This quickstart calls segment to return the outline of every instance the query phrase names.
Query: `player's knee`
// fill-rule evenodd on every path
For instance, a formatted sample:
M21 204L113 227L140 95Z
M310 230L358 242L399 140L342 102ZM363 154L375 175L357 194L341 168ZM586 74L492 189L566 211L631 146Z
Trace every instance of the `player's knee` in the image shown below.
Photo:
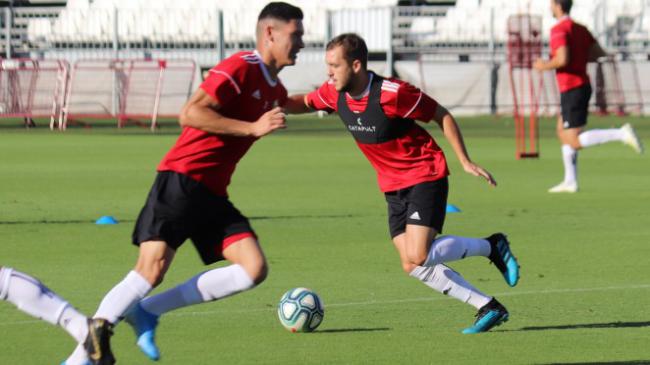
M259 285L267 278L269 269L266 261L262 260L262 261L252 263L242 264L243 267L255 285Z
M408 275L410 275L410 274L418 265L413 264L410 262L402 262L402 268L404 272Z
M427 253L419 250L412 250L408 252L407 253L408 264L419 266L423 264L425 262L427 257Z
M135 267L135 271L143 277L153 287L157 287L164 279L164 274L163 268L159 265L147 265L139 262Z
M578 150L582 148L582 146L577 138L575 138L571 140L570 139L569 144L573 149Z

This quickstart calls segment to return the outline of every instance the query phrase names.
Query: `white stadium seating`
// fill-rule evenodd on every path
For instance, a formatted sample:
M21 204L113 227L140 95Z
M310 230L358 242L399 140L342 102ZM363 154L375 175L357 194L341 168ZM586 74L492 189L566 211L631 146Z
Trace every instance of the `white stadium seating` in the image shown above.
M35 19L29 23L29 39L44 39L52 41L92 42L101 41L111 42L114 37L114 14L118 17L118 34L121 40L132 41L166 41L170 42L213 41L218 37L218 12L223 11L225 39L232 41L250 41L254 38L252 32L259 10L269 1L265 0L234 1L224 0L69 0L57 20L50 24L40 19ZM414 17L411 28L412 38L428 42L488 42L493 31L496 42L506 39L506 19L513 14L527 12L543 16L544 38L555 21L550 14L548 0L458 0L443 17ZM644 21L641 10L650 7L650 0L575 0L572 15L576 20L586 25L598 35L615 24L622 15L635 18L636 22L630 35L631 39L647 39L650 29L650 21ZM323 41L327 35L327 11L337 11L339 17L383 17L367 11L372 8L384 8L396 5L397 0L331 0L325 1L303 0L288 1L301 7L305 15L306 34L305 41ZM372 20L374 29L381 29L386 23L386 19ZM361 29L366 27L361 19L358 24ZM348 9L346 15L338 10Z
M224 0L69 0L57 19L50 25L36 19L30 22L29 39L45 38L52 41L90 42L97 41L111 41L114 36L114 14L118 19L118 34L121 40L134 41L214 41L218 34L218 12L222 10L224 22L224 34L226 39L236 41L249 41L253 39L253 30L259 11L269 1L265 0L233 1ZM322 41L326 36L327 31L326 16L329 10L354 9L364 11L370 8L385 8L396 4L397 0L359 0L355 1L341 0L319 1L303 0L290 2L301 7L305 16L306 32L305 41Z

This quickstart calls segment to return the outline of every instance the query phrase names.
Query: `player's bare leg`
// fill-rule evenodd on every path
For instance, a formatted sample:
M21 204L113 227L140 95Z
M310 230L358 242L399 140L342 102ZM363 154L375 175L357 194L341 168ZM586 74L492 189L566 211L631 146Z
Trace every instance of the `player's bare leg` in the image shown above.
M218 300L252 288L262 282L266 277L268 271L265 257L256 239L252 237L247 237L228 246L223 252L224 258L233 264L228 266L210 270L195 276L184 283L164 292L144 299L133 307L126 315L126 320L134 329L137 339L137 344L144 354L154 361L160 359L160 351L155 342L155 332L161 315L177 308Z
M129 308L146 296L153 288L161 283L175 255L175 251L162 241L148 241L140 244L139 256L135 268L104 297L95 315L90 329L89 338L86 342L85 347L91 361L95 365L113 364L115 360L110 347L110 339L113 327Z

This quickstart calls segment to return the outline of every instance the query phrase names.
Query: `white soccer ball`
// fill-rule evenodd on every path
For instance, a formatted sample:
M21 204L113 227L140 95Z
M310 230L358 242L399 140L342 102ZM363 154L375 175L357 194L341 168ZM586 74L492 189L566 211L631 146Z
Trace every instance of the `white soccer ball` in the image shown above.
M288 330L292 332L310 332L315 330L321 323L324 317L324 306L319 296L314 291L304 288L294 288L285 293L281 299L278 306L278 314L281 324Z

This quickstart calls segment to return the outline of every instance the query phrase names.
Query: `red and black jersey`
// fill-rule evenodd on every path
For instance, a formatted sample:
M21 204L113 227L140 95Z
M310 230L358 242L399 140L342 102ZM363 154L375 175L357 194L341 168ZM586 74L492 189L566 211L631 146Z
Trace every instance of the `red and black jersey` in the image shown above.
M591 46L596 42L594 38L587 28L580 24L574 22L571 18L567 16L559 20L557 24L551 28L551 34L550 44L551 52L551 57L554 57L558 49L564 46L568 48L569 60L566 66L556 70L556 76L560 92L565 92L583 85L589 83L589 78L587 74L587 66L589 53Z
M237 53L226 59L210 70L209 74L200 87L217 101L220 107L218 112L227 117L250 122L256 121L266 112L277 106L285 105L287 98L287 91L279 80L272 80L258 53L249 51ZM227 196L227 188L237 163L257 139L250 137L240 137L211 134L191 127L185 127L176 143L163 159L158 167L158 171L173 171L187 175L205 185L214 193L221 196Z
M318 110L337 111L343 122L356 140L358 146L376 170L379 187L382 192L394 191L428 181L433 181L446 177L449 173L443 152L428 132L414 122L416 120L427 122L433 119L438 103L412 85L397 79L385 79L371 72L370 81L364 97L354 99L346 93L339 93L329 80L318 89L307 95L307 102L310 107Z

